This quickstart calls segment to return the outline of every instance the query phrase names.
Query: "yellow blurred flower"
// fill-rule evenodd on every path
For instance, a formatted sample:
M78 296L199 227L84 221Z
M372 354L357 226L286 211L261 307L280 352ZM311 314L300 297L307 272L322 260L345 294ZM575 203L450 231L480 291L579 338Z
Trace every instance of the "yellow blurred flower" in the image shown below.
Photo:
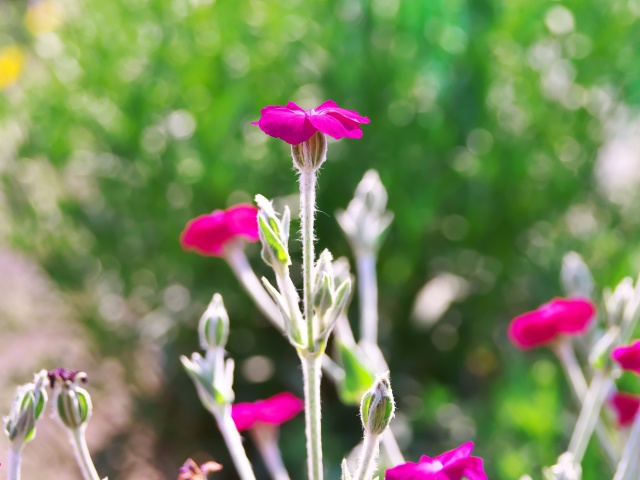
M62 4L58 1L54 0L42 0L30 5L25 15L24 22L27 29L34 35L40 34L52 31L62 24L64 16Z
M16 83L23 69L25 59L24 54L17 46L8 46L0 49L0 89L3 89Z

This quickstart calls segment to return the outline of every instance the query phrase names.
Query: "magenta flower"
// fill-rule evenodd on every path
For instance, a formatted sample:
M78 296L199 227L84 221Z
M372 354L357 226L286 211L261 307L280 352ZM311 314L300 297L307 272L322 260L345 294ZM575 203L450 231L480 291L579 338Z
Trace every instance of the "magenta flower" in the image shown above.
M459 447L433 458L426 456L421 457L419 463L408 462L390 469L386 471L385 480L461 480L464 478L470 480L488 480L483 468L483 462L481 458L470 456L473 448L473 442L467 442Z
M345 138L362 138L361 124L368 124L370 120L354 111L340 108L333 100L327 100L315 109L304 110L293 102L289 102L286 106L267 106L262 109L259 121L251 123L260 127L259 128L265 133L273 137L281 139L293 146L309 140L314 133L319 131L336 139Z
M224 247L230 242L238 238L242 238L255 243L259 238L257 219L258 208L250 205L237 205L225 210L217 210L209 214L199 216L189 221L181 235L181 245L186 250L192 250L202 255L219 257L224 255Z
M631 424L640 410L640 396L621 392L616 392L610 399L610 403L616 412L617 422L620 427L625 427Z
M620 365L624 370L628 370L640 375L640 339L631 345L618 347L613 350L611 357L620 364Z
M75 382L77 377L77 380L86 383L88 379L87 375L83 372L76 371L61 367L59 367L47 373L51 389L55 387L56 382L58 382L62 385Z
M255 424L264 423L274 425L279 425L293 418L304 409L304 402L291 393L287 392L283 392L264 400L260 400L250 403L239 403L232 405L231 415L238 430L241 431L251 429Z
M596 308L588 299L567 299L557 298L543 305L535 311L527 312L513 319L509 327L508 334L512 343L521 349L525 350L548 344L563 335L579 335L584 333L595 316Z

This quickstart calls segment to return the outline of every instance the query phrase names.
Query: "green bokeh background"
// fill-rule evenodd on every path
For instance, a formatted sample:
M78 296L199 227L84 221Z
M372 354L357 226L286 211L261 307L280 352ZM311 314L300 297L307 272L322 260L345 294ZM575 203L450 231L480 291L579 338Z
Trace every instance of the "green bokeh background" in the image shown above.
M229 351L239 365L256 354L271 358L276 369L268 381L255 384L236 374L238 400L263 398L285 389L302 394L296 355L250 303L223 261L182 252L177 238L189 218L263 194L271 198L289 198L298 191L286 145L251 126L263 106L293 100L308 109L329 98L372 119L362 139L333 142L318 185L318 245L339 256L351 254L333 213L346 206L364 172L374 167L381 175L395 219L379 258L381 345L389 361L400 418L411 434L405 446L407 459L415 461L473 439L492 479L540 478L540 467L551 464L566 445L575 413L561 372L548 351L518 352L506 339L506 327L513 316L562 294L558 274L564 252L578 250L590 265L600 289L640 270L639 221L636 190L640 162L637 106L640 101L640 3L636 0L533 1L529 0L282 0L278 1L240 0L67 0L64 22L53 31L33 35L25 27L23 2L0 1L0 47L16 44L26 52L27 63L17 83L0 92L0 148L4 160L0 172L0 245L36 261L70 299L83 326L90 332L95 354L128 363L141 342L150 341L139 320L152 313L162 319L162 331L151 339L162 351L163 389L152 397L136 393L136 416L154 427L158 469L171 479L185 458L203 450L228 466L219 478L235 478L226 450L177 359L197 348L196 322L213 291L222 292L233 323ZM327 478L339 478L339 461L357 442L361 434L356 409L341 405L331 384L323 389ZM425 282L446 271L467 280L470 292L429 329L410 319L415 297ZM300 418L282 430L283 452L293 478L304 478L304 425ZM100 298L106 294L120 298L133 320L114 324L105 320ZM96 456L99 472L118 479L117 441ZM593 444L584 463L584 480L603 479L608 474ZM255 245L247 249L257 273L268 275ZM299 243L292 242L293 256L299 256Z

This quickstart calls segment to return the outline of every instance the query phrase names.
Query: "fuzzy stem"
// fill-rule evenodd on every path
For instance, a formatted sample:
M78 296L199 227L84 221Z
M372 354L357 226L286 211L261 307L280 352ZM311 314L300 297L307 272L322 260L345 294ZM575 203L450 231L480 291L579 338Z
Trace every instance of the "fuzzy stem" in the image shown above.
M320 384L321 376L320 365L321 359L312 354L302 352L300 354L303 370L304 389L305 397L305 414L309 480L323 480L322 447L321 431Z
M361 252L356 249L356 264L359 294L360 320L360 339L377 346L378 338L378 295L376 277L376 255L370 252Z
M310 351L314 351L315 330L313 319L313 310L314 262L315 258L314 251L314 242L315 238L314 229L315 201L316 175L315 170L300 170L300 206L301 228L301 237L303 245L303 279L304 301L304 316L307 323L307 337L308 347Z
M101 480L92 461L86 441L85 432L86 426L81 426L81 427L70 430L77 461L79 465L85 480Z
M608 372L599 369L595 374L590 385L581 410L570 442L568 451L572 454L575 463L581 463L588 444L600 415L600 411L604 402L607 390L608 381Z
M241 480L255 480L255 476L251 465L247 457L242 443L242 439L231 416L230 408L225 408L223 414L214 413L214 417L218 425L218 427L224 439L237 471L238 475Z
M358 466L353 480L370 480L376 465L376 460L378 455L381 436L365 433L362 450L359 460Z
M382 440L382 444L388 458L393 466L397 466L406 462L395 437L391 429L387 427L381 436Z
M8 467L7 480L20 480L21 476L21 449L15 450L11 447L9 448L8 463Z
M638 460L638 456L640 451L640 415L636 415L631 431L624 450L623 455L613 480L634 480L634 472L637 476L637 467L634 467Z
M279 309L270 297L255 274L241 246L235 245L225 250L225 258L231 269L248 294L250 295L256 305L261 311L281 333L284 331L283 322Z
M250 434L263 460L265 465L273 480L290 480L289 476L283 461L277 441L278 433L278 427L264 424L258 424L250 430Z
M588 387L584 375L575 355L572 345L569 340L564 340L554 345L553 350L562 366L574 396L579 406L582 407L588 391ZM595 428L595 432L602 450L605 455L610 466L615 469L620 457L613 447L616 443L603 423L601 418L598 417Z

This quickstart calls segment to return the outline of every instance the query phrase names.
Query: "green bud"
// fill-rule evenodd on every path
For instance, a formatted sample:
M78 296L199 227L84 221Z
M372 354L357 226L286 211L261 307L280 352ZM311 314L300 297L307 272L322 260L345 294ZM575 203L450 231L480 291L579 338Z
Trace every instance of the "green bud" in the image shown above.
M314 275L315 277L314 294L314 305L316 315L320 318L324 317L334 303L335 290L334 279L332 264L332 255L326 248L320 255L318 261L316 262Z
M288 251L288 243L290 219L290 211L288 207L285 208L282 219L279 219L273 207L271 202L261 195L256 195L255 200L259 208L258 219L258 226L259 234L262 246L262 257L265 262L273 268L280 270L289 266L291 262Z
M372 435L378 435L382 434L389 424L391 419L394 415L395 405L390 384L388 373L383 376L377 377L372 386L365 394L362 399L360 410L363 427L366 433Z
M380 247L385 234L393 218L393 213L386 211L387 193L376 170L368 170L358 185L354 197L350 202L346 210L337 212L336 217L341 228L344 232L355 250L370 253L376 253Z
M47 400L47 394L45 389L45 385L47 380L47 372L44 370L34 376L34 382L18 387L8 416L4 418L4 427L5 433L12 444L12 448L17 451L21 449L26 443L35 437L35 426L36 422L43 413Z
M224 348L227 342L229 333L229 320L227 312L224 306L222 296L216 292L213 297L209 305L199 321L199 336L201 345L204 350L220 348Z
M180 359L187 373L194 383L202 404L211 412L219 412L234 401L234 394L232 389L234 364L233 360L227 359L225 363L222 350L218 350L216 355L210 355L204 357L197 353L193 353L191 359L181 355Z
M327 143L326 136L321 132L317 131L306 141L296 145L291 145L291 151L294 164L300 171L312 172L319 168L326 159L327 149Z
M57 417L68 428L74 430L86 425L92 414L92 403L89 393L84 389L78 386L78 382L87 377L82 373L78 373L73 381L68 381L58 386L55 400Z

